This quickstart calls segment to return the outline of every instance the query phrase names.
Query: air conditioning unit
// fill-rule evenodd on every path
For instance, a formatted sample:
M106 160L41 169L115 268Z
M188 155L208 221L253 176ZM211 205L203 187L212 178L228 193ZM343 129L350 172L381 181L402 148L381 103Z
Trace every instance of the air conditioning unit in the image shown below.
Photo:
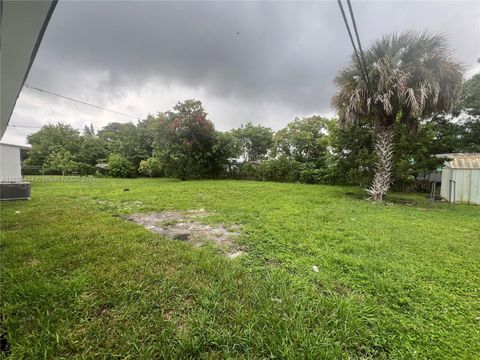
M28 182L20 182L12 183L4 182L0 184L0 200L11 200L30 199L31 188L31 184Z

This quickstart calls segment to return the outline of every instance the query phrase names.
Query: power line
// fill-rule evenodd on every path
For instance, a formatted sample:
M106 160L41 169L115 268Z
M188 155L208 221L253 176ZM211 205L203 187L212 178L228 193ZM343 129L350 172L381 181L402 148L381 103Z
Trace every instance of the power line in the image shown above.
M39 126L35 126L19 125L14 125L10 124L7 126L15 128L33 128L40 129L43 127Z
M366 68L365 71L361 60L360 59L356 45L351 32L349 24L342 5L341 0L337 0L343 19L353 47L354 51L358 64L360 67L361 73L364 80L367 85L367 90L370 91L369 84L368 79L367 81Z
M348 5L351 18L354 29L360 52L360 55L362 60L365 73L366 76L367 86L370 90L371 88L370 81L367 68L363 50L362 47L359 35L356 24L355 18L350 0L346 0Z
M25 87L31 89L59 97L72 101L96 108L105 111L111 112L120 115L136 119L140 118L140 116L136 116L134 115L128 114L114 110L108 109L94 104L88 103L84 101L76 99L56 93L30 85L25 83Z

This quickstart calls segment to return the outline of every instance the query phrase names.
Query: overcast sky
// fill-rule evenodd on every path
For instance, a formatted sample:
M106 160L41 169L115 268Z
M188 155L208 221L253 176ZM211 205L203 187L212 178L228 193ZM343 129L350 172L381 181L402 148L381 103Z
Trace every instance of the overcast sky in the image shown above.
M335 116L329 101L335 90L333 83L334 75L347 63L352 50L336 1L296 2L113 2L58 2L27 80L28 84L129 114L142 117L171 109L177 101L193 98L201 100L217 130L227 130L249 121L278 130L295 118L312 114ZM466 66L468 76L480 70L477 60L480 56L480 2L442 1L354 1L353 5L360 34L364 47L383 34L408 30L446 33L456 58ZM10 124L39 126L49 123L62 122L80 128L92 122L96 130L110 122L128 122L137 120L96 109L24 88L17 102ZM8 127L3 142L24 144L26 134L39 130Z

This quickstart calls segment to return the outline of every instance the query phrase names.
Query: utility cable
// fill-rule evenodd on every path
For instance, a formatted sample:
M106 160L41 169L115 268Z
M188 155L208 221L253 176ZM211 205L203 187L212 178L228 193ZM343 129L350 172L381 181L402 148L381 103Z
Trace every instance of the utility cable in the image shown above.
M25 87L31 89L41 92L45 93L59 97L72 101L96 108L105 111L111 112L120 115L136 119L140 119L140 116L137 116L113 110L106 108L93 104L66 96L53 92L33 86L30 85L25 83Z
M355 18L350 0L347 0L347 2L353 26L357 41L360 52L360 56L362 61L364 70L366 77L367 86L370 91L371 91L371 86L368 72L366 62L359 35L358 30L356 24Z
M353 38L349 24L342 5L341 0L337 0L347 31L352 44L357 61L361 71L362 76L367 86L367 90L369 90L368 82L367 79L359 54Z

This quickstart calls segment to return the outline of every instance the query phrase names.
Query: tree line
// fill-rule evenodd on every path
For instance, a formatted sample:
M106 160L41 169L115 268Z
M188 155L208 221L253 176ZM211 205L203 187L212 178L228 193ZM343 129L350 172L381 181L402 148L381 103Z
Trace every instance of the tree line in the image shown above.
M315 116L295 119L284 128L275 132L264 126L248 123L230 131L222 132L215 129L200 101L188 100L177 104L172 110L147 117L135 123L111 123L97 131L91 126L87 126L81 131L62 123L46 125L27 138L32 147L22 165L24 174L75 174L120 177L148 176L153 177L173 177L183 179L227 178L306 183L345 184L367 186L374 175L376 157L374 146L375 123L366 117L346 126L338 120ZM395 188L404 190L411 189L416 183L417 174L434 171L444 160L431 155L458 152L480 152L480 108L478 101L480 74L464 83L461 100L451 114L438 114L419 120L413 132L407 129L408 125L399 120L394 129L395 150L393 155L392 182Z

